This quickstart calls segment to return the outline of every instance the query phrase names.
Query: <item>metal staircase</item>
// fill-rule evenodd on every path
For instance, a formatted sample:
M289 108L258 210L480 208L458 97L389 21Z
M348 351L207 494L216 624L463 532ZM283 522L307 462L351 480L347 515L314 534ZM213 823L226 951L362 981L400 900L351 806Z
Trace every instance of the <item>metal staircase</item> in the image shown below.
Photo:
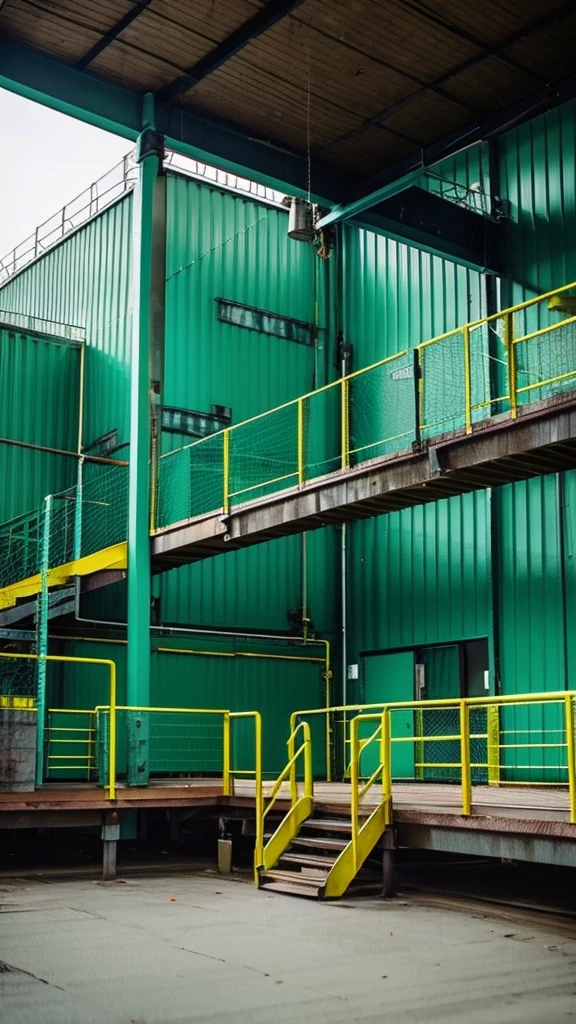
M289 761L273 787L269 802L263 813L263 820L272 808L286 779L290 776L291 808L272 835L268 836L257 869L258 887L265 890L321 900L339 898L359 884L364 889L375 882L367 875L366 864L391 821L390 720L390 712L386 710L377 714L359 715L352 720L350 729L351 759L349 768L350 784L350 809L326 814L314 807L313 793L311 739L309 724L301 721L293 730L288 743ZM371 744L377 745L380 753L376 769L366 781L360 779L360 761L362 753ZM362 800L378 781L381 788L374 809L362 808ZM299 757L304 757L304 793L300 794L296 774ZM366 722L378 723L370 737L360 740L359 727ZM301 730L303 735L301 747L295 749L296 737Z

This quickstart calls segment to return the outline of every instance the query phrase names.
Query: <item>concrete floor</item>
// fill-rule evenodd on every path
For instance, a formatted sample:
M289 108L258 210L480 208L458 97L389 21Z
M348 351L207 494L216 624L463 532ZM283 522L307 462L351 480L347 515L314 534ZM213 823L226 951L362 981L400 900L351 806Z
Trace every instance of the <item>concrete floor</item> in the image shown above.
M257 891L249 884L206 874L145 877L104 886L91 881L0 881L0 1018L3 1024L184 1024L195 1022L265 1024L280 1022L427 1022L548 1024L576 1018L576 932L569 922L558 926L529 918L507 919L479 909L457 910L410 901L361 900L324 905Z

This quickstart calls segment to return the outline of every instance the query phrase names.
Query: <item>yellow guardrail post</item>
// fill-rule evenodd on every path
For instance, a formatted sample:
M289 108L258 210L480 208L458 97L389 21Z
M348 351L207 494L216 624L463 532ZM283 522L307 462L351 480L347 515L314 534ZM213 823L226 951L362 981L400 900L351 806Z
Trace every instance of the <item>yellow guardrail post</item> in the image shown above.
M297 406L297 451L298 483L300 487L305 481L304 437L304 400L299 398Z
M288 753L288 760L290 764L290 794L292 807L294 807L298 799L297 778L297 770L296 763L294 759L295 751L295 740L296 734L300 726L296 725L294 729L292 730L287 743Z
M507 354L509 383L510 413L511 418L516 418L517 414L517 380L516 353L514 341L514 325L512 312L508 312L503 316L504 326L504 344Z
M341 380L341 469L348 469L350 462L350 444L349 421L349 381L346 377Z
M223 796L231 796L231 781L230 776L231 754L231 728L230 715L226 712L223 717Z
M469 709L465 699L460 701L459 713L460 727L461 761L462 807L462 814L468 817L471 813L471 791L470 742Z
M382 781L382 797L385 802L386 822L388 826L391 822L392 775L391 764L391 713L388 709L384 709L382 717L381 745Z
M311 731L309 725L306 721L303 725L304 747L304 796L311 799L313 798L313 780L312 757Z
M472 388L471 369L470 346L470 330L468 326L464 326L462 332L463 336L464 354L464 375L465 397L465 425L466 433L471 433L472 429Z
M359 752L358 733L359 717L355 716L351 722L351 750L350 773L351 795L351 832L354 872L356 873L358 865L358 830L359 796L358 792L359 780Z
M254 712L253 714L255 725L255 766L256 830L255 855L255 867L258 867L263 861L264 813L264 804L262 758L262 720L260 712Z
M500 718L498 705L494 704L490 704L487 708L487 749L488 781L489 785L496 786L500 784Z
M230 510L230 430L226 429L223 433L223 511L226 515Z
M573 695L567 694L564 700L565 710L565 724L567 756L570 812L570 819L571 823L576 824L576 769L575 736L574 721L575 707Z

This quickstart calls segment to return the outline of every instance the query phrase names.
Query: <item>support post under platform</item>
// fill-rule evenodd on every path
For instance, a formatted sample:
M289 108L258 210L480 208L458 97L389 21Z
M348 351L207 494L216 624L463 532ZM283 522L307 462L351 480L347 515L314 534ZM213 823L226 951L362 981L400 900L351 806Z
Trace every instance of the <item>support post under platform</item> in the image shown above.
M108 812L103 817L102 831L103 849L102 881L113 881L116 877L117 853L117 844L120 837L120 825L117 812Z

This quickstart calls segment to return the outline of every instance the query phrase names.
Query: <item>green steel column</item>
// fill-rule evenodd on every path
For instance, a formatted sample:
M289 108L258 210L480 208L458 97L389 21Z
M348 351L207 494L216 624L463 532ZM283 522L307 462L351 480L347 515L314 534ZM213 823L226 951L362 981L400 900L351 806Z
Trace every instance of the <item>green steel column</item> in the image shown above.
M45 659L48 652L48 620L49 604L48 579L52 501L52 495L45 497L43 513L41 519L40 544L40 566L41 588L37 603L37 639L36 652L39 657L37 664L37 743L36 766L36 785L41 786L44 780L44 744L46 721L46 681L47 663Z
M151 93L144 96L143 127L137 146L138 177L134 195L132 235L132 284L133 318L132 341L128 537L128 616L127 705L146 706L150 703L150 614L151 592L149 523L150 390L150 364L152 331L151 300L153 255L155 186L162 163L163 140L154 129L154 99ZM147 753L130 743L130 750L136 752L128 769L128 782L146 783L148 776Z

